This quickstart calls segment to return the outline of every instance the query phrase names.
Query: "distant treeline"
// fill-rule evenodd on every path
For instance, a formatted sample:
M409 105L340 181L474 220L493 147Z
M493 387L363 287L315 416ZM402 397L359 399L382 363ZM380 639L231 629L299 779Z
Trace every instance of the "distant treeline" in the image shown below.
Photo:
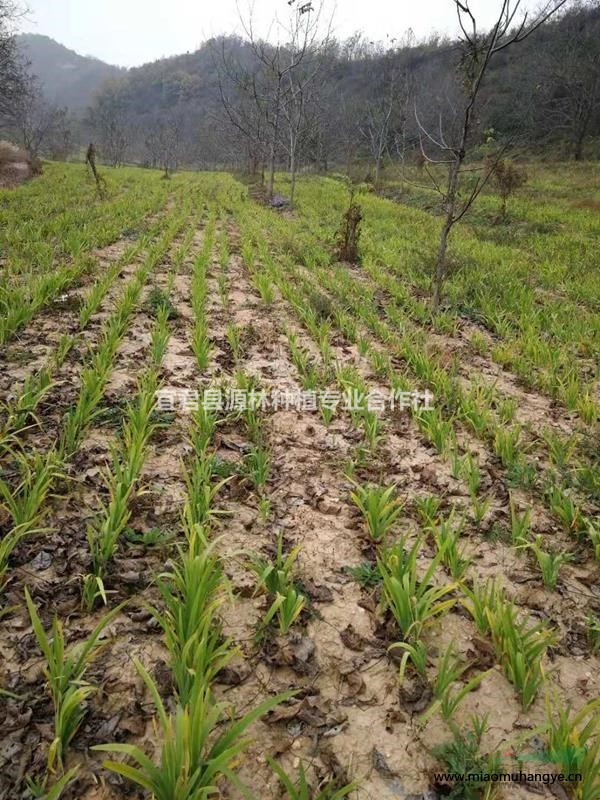
M103 83L90 108L73 116L62 115L58 140L64 152L94 140L101 160L116 165L133 162L170 170L180 167L228 167L261 171L271 158L281 168L310 169L324 171L357 165L365 175L378 172L393 160L419 164L423 132L451 128L461 102L460 47L450 39L436 36L418 43L410 36L387 47L366 41L360 34L342 43L300 25L287 45L279 47L235 36L209 40L197 52L161 60L119 73ZM517 150L575 159L598 156L600 150L600 6L597 1L569 4L517 47L498 54L487 73L470 136L483 155L489 143L508 143ZM288 75L284 69L300 52L303 57ZM42 153L50 147L42 140L38 147Z

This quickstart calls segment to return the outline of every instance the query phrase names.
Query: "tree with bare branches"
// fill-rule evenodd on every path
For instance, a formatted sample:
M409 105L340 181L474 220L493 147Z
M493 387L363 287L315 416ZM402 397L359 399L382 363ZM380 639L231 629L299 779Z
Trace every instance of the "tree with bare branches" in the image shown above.
M25 65L18 51L15 36L16 23L23 13L23 8L17 3L12 0L0 0L0 115L7 115L12 111L15 103L21 96L24 90L26 81L26 72Z
M46 151L51 145L67 135L69 127L67 110L59 108L47 102L36 78L28 77L23 83L19 96L15 98L7 115L10 122L10 127L22 146L30 155L34 161L38 158L42 150Z
M240 14L241 23L251 51L256 61L260 66L259 81L254 80L249 87L257 107L263 110L269 134L267 145L267 195L273 198L275 170L282 126L287 122L290 165L295 180L295 157L300 126L303 120L307 86L316 76L318 61L315 56L319 46L318 40L322 6L300 0L288 0L289 16L288 21L282 21L276 16L269 42L257 35L251 8L246 19Z
M168 179L177 168L179 163L182 134L182 121L176 113L168 116L157 115L149 122L147 134L145 138L145 146L148 152L153 167L160 167L163 171L163 178Z
M491 63L499 53L525 40L531 35L565 4L567 0L547 0L541 9L532 16L521 8L521 0L501 0L495 23L488 32L480 31L476 18L471 9L470 0L453 0L461 33L458 43L459 61L457 73L461 85L458 107L454 109L454 125L447 131L440 111L436 131L424 125L415 107L415 116L419 130L421 152L427 163L443 165L448 169L444 188L432 176L433 184L443 197L444 217L433 278L433 310L438 311L442 298L443 288L448 275L448 242L453 227L462 220L485 185L493 170L493 163L483 168L464 198L462 193L465 165L476 122L476 113L484 82ZM497 157L502 158L502 147Z
M116 81L109 81L104 87L101 93L97 96L95 104L91 109L89 121L91 127L98 136L101 154L113 167L118 167L124 164L132 139L132 128L126 104L119 95L118 89L120 84Z
M597 3L580 1L572 5L556 28L556 42L554 48L545 48L538 54L538 64L535 73L538 88L535 107L535 116L543 121L539 128L562 132L568 140L570 153L576 161L583 159L585 138L591 133L594 120L600 115L600 40L597 27L590 24L593 14L596 20L600 20L600 8Z
M397 100L399 76L398 62L394 55L393 51L386 53L382 60L378 59L373 69L372 88L369 99L367 101L363 119L359 125L361 135L366 143L374 164L373 186L378 187L383 158L388 150L394 113Z
M231 45L232 41L223 37L219 40L213 40L211 44L215 69L218 79L219 96L227 121L243 141L249 173L254 176L259 173L264 181L264 166L266 161L267 145L266 100L262 87L264 66L253 59L248 58L241 43L236 40L237 54Z

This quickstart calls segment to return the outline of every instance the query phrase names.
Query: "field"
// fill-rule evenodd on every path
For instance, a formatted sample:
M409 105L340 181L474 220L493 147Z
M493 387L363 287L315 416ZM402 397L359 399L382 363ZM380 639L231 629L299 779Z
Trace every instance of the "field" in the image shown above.
M0 360L0 652L0 798L196 800L207 796L273 798L492 798L550 794L548 773L582 777L551 786L556 798L600 799L600 392L599 167L530 164L528 181L498 220L499 197L485 193L452 238L453 272L442 311L431 317L428 272L435 259L440 220L434 194L390 178L381 197L365 189L356 196L363 213L360 266L338 263L332 254L349 195L341 178L301 177L295 210L276 211L258 202L250 186L225 173L182 173L165 182L157 171L107 170L107 198L98 200L82 165L49 164L43 176L16 190L0 190ZM455 781L442 773L520 773L521 782Z

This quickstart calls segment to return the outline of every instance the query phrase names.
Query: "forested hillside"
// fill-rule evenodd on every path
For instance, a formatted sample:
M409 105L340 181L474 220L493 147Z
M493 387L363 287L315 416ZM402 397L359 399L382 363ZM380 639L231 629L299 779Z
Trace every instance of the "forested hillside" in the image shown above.
M96 100L91 119L108 161L135 160L157 165L167 149L174 163L214 165L245 161L263 162L265 132L274 125L272 106L274 71L261 55L262 43L230 37L209 41L195 53L158 61L129 71L118 80L106 83ZM297 156L302 163L324 169L333 162L344 164L351 160L375 161L400 157L415 150L419 134L415 110L423 120L453 116L453 97L457 95L457 62L460 50L453 41L436 37L418 44L409 37L389 50L357 37L345 42L327 41L311 53L303 68L301 108L295 109L299 116ZM531 150L548 145L559 155L582 158L600 132L600 6L590 3L575 6L550 21L517 48L500 53L487 74L478 116L476 136L483 142L491 136ZM278 158L283 165L290 157L284 135L278 145Z
M119 75L123 71L116 67L105 63L98 59L81 55L65 47L47 36L35 34L23 34L17 37L18 47L30 65L30 70L39 80L47 100L51 103L77 111L84 111L93 100L94 94L107 78Z
M447 132L457 123L455 110L463 104L460 42L434 36L418 43L410 33L387 48L357 36L341 43L314 28L294 74L280 71L294 54L294 42L278 46L248 37L227 36L205 42L198 51L123 70L89 57L82 57L45 36L23 35L16 40L38 82L4 129L31 152L60 157L94 139L101 159L109 164L139 163L171 170L180 167L234 167L260 171L273 157L278 166L324 170L357 165L364 177L377 177L386 164L400 160L419 161L423 127L438 127L440 118ZM597 2L576 2L551 19L517 48L500 52L487 71L469 141L484 148L474 154L484 156L486 143L497 143L528 154L544 153L561 158L595 157L599 153L600 119L600 7ZM278 83L281 98L275 110Z

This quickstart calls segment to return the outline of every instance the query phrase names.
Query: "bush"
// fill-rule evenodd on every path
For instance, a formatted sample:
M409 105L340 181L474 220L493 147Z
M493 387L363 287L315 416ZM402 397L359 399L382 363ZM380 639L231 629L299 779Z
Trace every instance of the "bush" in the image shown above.
M349 206L344 215L342 225L338 234L337 243L337 251L336 256L338 260L352 264L356 264L360 263L360 257L358 247L360 235L360 227L362 219L362 211L359 205L354 202L354 193L352 192L350 196L350 201Z
M32 162L30 155L24 150L7 141L0 141L0 187L9 187L18 185L28 180L34 175L41 174L41 164Z
M502 202L501 211L501 218L506 217L506 212L507 200L515 191L523 186L527 180L527 174L524 169L509 159L495 161L497 162L490 164L490 176L492 182L499 194Z

